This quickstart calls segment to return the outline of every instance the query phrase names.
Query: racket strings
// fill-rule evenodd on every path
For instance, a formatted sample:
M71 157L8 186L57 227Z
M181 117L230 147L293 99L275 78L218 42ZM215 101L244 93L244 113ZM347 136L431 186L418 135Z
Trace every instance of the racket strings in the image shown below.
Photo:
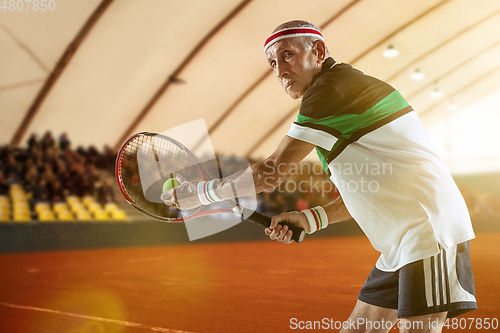
M166 205L159 199L162 193L163 183L170 178L175 177L180 173L187 181L199 181L203 179L197 167L183 149L161 136L139 135L130 141L125 148L122 156L121 165L123 184L129 196L141 207L148 213L161 217L169 219L174 219L186 217L196 212L196 209L181 211Z

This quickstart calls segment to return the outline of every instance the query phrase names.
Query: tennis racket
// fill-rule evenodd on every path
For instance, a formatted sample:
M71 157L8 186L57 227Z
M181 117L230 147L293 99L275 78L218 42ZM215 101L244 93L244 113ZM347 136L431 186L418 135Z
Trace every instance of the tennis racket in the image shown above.
M156 133L143 132L131 136L122 146L117 156L115 168L116 178L121 192L127 202L140 212L149 217L164 222L183 222L199 217L213 214L226 213L235 214L239 216L245 216L247 220L268 228L271 223L271 217L244 207L233 200L225 200L233 209L226 208L206 209L210 206L203 205L199 207L187 210L180 210L164 204L160 197L163 192L162 188L165 181L179 174L190 182L207 181L213 179L205 167L189 149L175 139ZM293 233L292 240L298 243L304 239L306 230L287 223L279 223L287 226Z

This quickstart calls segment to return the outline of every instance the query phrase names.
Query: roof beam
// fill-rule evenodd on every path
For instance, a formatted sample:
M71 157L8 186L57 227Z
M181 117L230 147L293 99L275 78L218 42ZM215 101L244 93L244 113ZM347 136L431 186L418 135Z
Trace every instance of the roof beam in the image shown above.
M435 80L431 83L424 86L415 92L409 95L407 98L409 100L416 96L435 84L436 81L438 81L442 80L450 75L475 58L476 58L482 54L486 53L492 49L499 46L500 44L500 39L499 41L491 45L485 49L464 60L444 74L440 75L438 79ZM436 103L428 108L429 109L438 103Z
M453 100L457 96L463 93L479 84L490 76L496 74L497 71L500 71L500 64L498 66L485 73L479 77L474 80L470 82L461 89L455 92L449 96L446 100ZM441 102L434 105L419 113L419 117L423 118L422 117L438 110L440 105L444 103L442 100ZM485 95L483 93L480 97L479 94L474 100L467 103L466 105L468 105L479 99L481 97ZM500 82L498 82L497 87L493 87L489 90L491 91L495 89L500 86Z
M407 70L423 59L434 53L441 48L464 35L464 34L478 26L484 22L499 14L500 11L497 11L485 18L476 22L470 26L462 30L452 37L436 46L431 50L424 54L423 54L408 64L403 68L394 74L385 81L389 82L406 71Z
M412 20L403 25L391 33L374 45L358 56L354 59L349 62L353 64L368 54L375 49L382 45L386 43L393 37L413 24L437 9L451 0L445 0L432 7Z
M68 46L56 65L54 69L39 92L33 103L25 116L10 142L13 145L18 145L38 112L41 106L62 73L76 52L78 48L83 42L89 33L106 10L113 1L114 0L103 0L86 22L74 39Z
M153 107L167 90L172 83L176 83L180 74L194 58L213 37L228 23L252 1L250 0L244 0L232 11L200 41L171 75L170 75L145 106L139 114L132 122L115 145L116 151L128 137L133 134L134 129L149 113Z
M49 73L50 71L47 67L37 55L24 43L18 38L6 27L2 25L2 27L4 30L14 41L29 57L33 59L33 60L39 67L43 69L45 73Z
M45 78L41 78L43 79L37 79L26 81L5 86L0 86L0 92L3 91L7 90L20 88L23 87L45 81Z

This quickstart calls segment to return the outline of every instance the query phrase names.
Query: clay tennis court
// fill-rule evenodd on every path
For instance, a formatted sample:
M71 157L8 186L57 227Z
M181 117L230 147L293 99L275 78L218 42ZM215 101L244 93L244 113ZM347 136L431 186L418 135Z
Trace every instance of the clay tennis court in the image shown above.
M72 333L117 332L290 332L291 318L304 321L324 320L342 321L347 318L356 300L356 295L377 258L377 254L364 236L348 236L310 239L299 245L295 244L289 246L265 240L260 241L190 244L165 246L8 254L0 255L0 332ZM463 316L467 318L500 318L498 278L500 274L500 233L480 233L472 243L472 255L479 309ZM447 328L443 331L484 332L490 330L472 328L464 330Z

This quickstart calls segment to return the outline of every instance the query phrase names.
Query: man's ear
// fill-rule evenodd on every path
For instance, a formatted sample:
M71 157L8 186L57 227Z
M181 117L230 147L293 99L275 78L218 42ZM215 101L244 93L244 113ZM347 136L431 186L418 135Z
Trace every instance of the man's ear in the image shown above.
M322 64L326 58L326 47L325 43L321 40L317 40L313 42L313 49L317 55L318 59L317 59L320 64Z

